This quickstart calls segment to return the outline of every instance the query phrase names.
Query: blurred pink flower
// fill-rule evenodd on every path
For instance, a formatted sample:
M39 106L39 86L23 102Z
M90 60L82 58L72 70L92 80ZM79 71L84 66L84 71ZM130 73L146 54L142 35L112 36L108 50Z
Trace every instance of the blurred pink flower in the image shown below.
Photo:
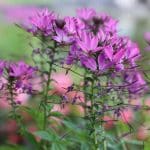
M13 134L9 134L8 137L8 142L12 144L18 144L22 141L22 137L14 133Z
M130 99L129 102L131 105L136 106L141 106L142 104L142 103L141 99Z
M56 73L52 75L52 80L53 78L52 85L56 93L57 92L59 94L63 94L67 92L67 88L71 86L73 82L72 81L71 76L67 74L67 75L64 73Z
M3 10L4 14L5 15L7 20L11 22L28 23L29 16L31 16L35 14L35 11L36 13L39 9L35 7L31 6L33 7L29 6L3 6L1 9Z
M144 103L146 107L147 106L149 109L144 111L149 114L150 114L150 98L147 98Z
M33 90L41 92L43 89L42 87L43 85L42 79L39 77L35 77L37 78L33 78L32 81L32 88Z
M141 126L141 128L140 126L136 134L137 138L137 139L142 141L146 140L149 136L150 135L147 128L145 126Z
M146 51L150 51L150 32L146 32L145 34L144 32L144 37L145 41L149 44L148 45L145 49Z
M107 130L112 129L114 126L114 120L111 116L105 115L103 118L104 123L103 124L104 128Z
M19 93L21 94L17 93L19 94L15 97L15 102L19 104L26 105L28 100L30 96L29 95L24 93ZM3 109L9 109L12 107L8 104L10 103L8 102L6 97L2 97L4 98L1 98L0 103L0 108Z
M15 120L7 120L7 123L6 121L4 126L3 126L5 131L9 133L14 133L17 129L17 124Z
M66 104L63 108L61 105L57 104L55 104L52 110L52 112L55 111L59 112L65 115L69 114L70 113L70 109L68 104Z
M125 109L120 112L121 114L121 121L124 123L131 123L132 122L134 118L134 114L132 110L133 109L127 108Z
M150 32L146 32L145 34L144 32L144 38L146 41L146 42L150 44Z

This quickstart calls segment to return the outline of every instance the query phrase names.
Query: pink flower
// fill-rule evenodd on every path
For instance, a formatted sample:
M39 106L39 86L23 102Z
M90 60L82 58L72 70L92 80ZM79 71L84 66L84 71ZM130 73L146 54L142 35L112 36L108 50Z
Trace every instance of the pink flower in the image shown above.
M125 109L121 111L120 110L121 116L121 120L122 122L128 124L126 123L131 123L134 119L134 115L133 111L129 108Z
M30 96L29 95L24 93L20 93L20 95L18 92L17 96L14 97L14 101L18 104L25 105L27 105L27 101L28 101ZM2 97L0 101L0 108L3 109L11 109L11 108L6 96L4 97Z
M149 131L150 130L145 127L145 126L141 126L141 128L140 126L136 134L138 140L144 141L149 138L150 134Z
M21 94L19 90L14 91L16 92L16 95L14 97L14 101L18 104L26 105L28 100L29 100L30 95L26 94L27 93L22 93L21 91ZM7 98L8 94L6 90L5 92L5 89L2 89L0 92L0 100L1 98L0 103L0 108L3 109L10 109L11 108L8 100L8 96ZM8 81L4 78L1 77L0 79L0 83L1 81L4 85L4 86L8 84Z
M145 115L150 114L150 98L146 98L146 100L144 102L145 106L149 109L145 110L144 109L144 113Z
M111 117L107 115L106 114L103 118L104 123L103 124L104 128L107 130L109 130L113 128L114 126L114 119Z
M69 105L67 103L63 108L61 105L57 104L55 104L52 110L52 113L54 111L55 112L56 111L61 113L65 115L68 115L70 112L71 111Z
M144 38L149 45L150 43L150 32L146 32L145 34L144 32Z
M4 12L5 17L6 15L6 19L8 19L8 21L14 22L19 23L17 22L27 24L28 22L28 20L29 16L35 15L34 14L36 10L37 12L38 8L34 7L27 6L29 7L23 6L4 6L1 8Z
M56 73L52 75L52 79L53 79L52 85L55 91L60 94L63 94L67 92L67 88L72 85L73 82L72 81L71 76L67 74L67 76L65 73L59 72L61 73Z

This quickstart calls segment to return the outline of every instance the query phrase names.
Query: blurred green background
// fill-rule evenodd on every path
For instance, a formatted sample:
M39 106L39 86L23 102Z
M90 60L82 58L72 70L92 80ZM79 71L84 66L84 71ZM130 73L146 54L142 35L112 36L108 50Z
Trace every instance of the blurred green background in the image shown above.
M125 35L130 36L133 40L138 42L139 46L146 61L147 62L143 61L143 65L146 69L150 69L149 64L150 52L143 50L147 45L143 37L145 32L150 31L150 0L0 0L0 59L14 60L16 61L21 60L30 61L30 56L32 47L30 43L33 43L33 38L28 34L14 24L19 24L26 20L32 11L43 8L47 7L51 10L56 12L62 16L67 15L75 15L76 8L87 7L94 8L100 12L105 12L111 15L115 18L119 20L119 25L118 30L121 35ZM150 150L150 145L148 141L145 148L146 150ZM1 148L3 150L6 148Z
M150 11L150 1L148 0L98 0L100 1L94 0L89 0L91 1L83 0L27 0L0 0L0 58L2 58L14 60L27 59L31 48L28 44L32 41L27 34L19 28L15 26L15 23L22 23L24 19L28 16L30 12L36 8L42 8L47 7L51 10L53 10L63 16L66 15L74 15L77 8L86 7L96 8L95 9L100 12L105 12L113 16L119 20L119 27L118 29L120 34L127 35L131 36L133 40L138 42L141 49L145 58L150 56L148 52L143 51L144 47L146 47L146 43L144 42L143 35L145 32L150 31L150 21L149 17Z

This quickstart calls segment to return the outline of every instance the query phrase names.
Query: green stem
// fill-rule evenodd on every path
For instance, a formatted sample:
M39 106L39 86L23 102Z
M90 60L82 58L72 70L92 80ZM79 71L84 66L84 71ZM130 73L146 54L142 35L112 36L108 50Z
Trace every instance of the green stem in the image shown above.
M49 66L48 76L48 80L47 80L45 93L44 98L44 119L43 130L45 130L47 125L47 111L46 107L48 98L49 86L51 81L51 77L52 71L53 62L51 62Z
M104 142L104 150L107 150L107 143L105 139Z
M91 87L91 98L90 96L91 100L91 110L92 120L92 124L94 139L93 138L94 142L94 150L98 150L99 149L98 146L97 136L96 129L96 123L95 125L96 121L95 110L95 101L93 95L94 97L94 82L93 80Z
M17 107L15 102L14 101L13 87L13 83L12 79L9 79L9 83L10 83L8 90L9 88L10 100L13 111L13 116L15 120L17 117L16 111L16 107Z
M87 75L86 69L84 73L84 78L83 89L85 102L84 115L84 116L88 115L87 112L87 107L86 109L87 102L86 89L87 85L86 84L86 73Z
M42 107L43 105L43 118L44 116L43 120L44 118L43 123L43 130L46 130L47 128L48 120L48 116L49 112L47 110L48 98L48 94L50 89L49 88L51 82L51 78L53 67L55 55L56 43L54 43L54 46L52 50L53 50L53 55L50 62L49 63L49 69L47 74L48 74L46 85L44 94L44 98L42 102L43 103ZM49 149L48 148L48 142L44 140L42 140L40 144L40 148L44 149L45 150Z
M9 98L11 104L13 116L12 116L14 120L15 120L19 129L19 132L22 136L24 133L25 129L23 124L22 123L22 119L20 114L18 112L17 114L17 109L18 107L14 99L14 94L13 83L13 79L10 78L9 80L9 84L10 83L8 87L9 91L10 98L9 96L10 100Z

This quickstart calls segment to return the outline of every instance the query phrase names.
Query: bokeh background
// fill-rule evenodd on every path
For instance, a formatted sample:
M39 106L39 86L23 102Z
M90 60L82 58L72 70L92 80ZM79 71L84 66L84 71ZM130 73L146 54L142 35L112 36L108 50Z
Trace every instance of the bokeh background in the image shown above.
M76 9L78 8L87 7L96 9L99 12L103 12L107 13L115 18L119 20L119 25L118 30L120 35L126 35L131 37L133 41L137 41L141 50L142 54L144 58L141 62L143 68L149 70L150 68L150 51L146 51L144 50L147 45L144 39L144 33L150 31L150 0L0 0L0 59L14 60L16 61L21 60L30 61L30 57L28 57L31 53L32 46L34 46L30 44L36 43L36 40L32 38L26 32L19 28L16 24L20 24L24 22L28 17L30 15L35 11L39 9L45 8L45 7L56 12L61 16L71 15L75 15ZM145 115L145 113L139 116L140 112L135 116L140 120L139 124L146 120L146 124L150 127L150 112ZM148 142L144 150L150 150L150 142ZM14 122L10 122L8 128L12 128ZM144 129L140 131L144 134ZM148 104L150 107L150 98ZM1 112L0 116L4 115ZM132 148L137 150L137 148Z
M150 0L0 0L0 58L5 58L13 59L17 60L25 57L26 58L30 48L28 45L29 41L27 37L24 32L19 29L15 26L15 23L19 23L24 21L34 10L42 8L47 7L51 10L53 10L62 16L67 15L74 15L77 8L86 7L94 8L100 12L105 12L111 15L119 20L119 33L125 35L129 35L135 42L137 40L142 51L146 45L143 39L143 34L148 31L150 31ZM143 51L144 54L147 53Z

